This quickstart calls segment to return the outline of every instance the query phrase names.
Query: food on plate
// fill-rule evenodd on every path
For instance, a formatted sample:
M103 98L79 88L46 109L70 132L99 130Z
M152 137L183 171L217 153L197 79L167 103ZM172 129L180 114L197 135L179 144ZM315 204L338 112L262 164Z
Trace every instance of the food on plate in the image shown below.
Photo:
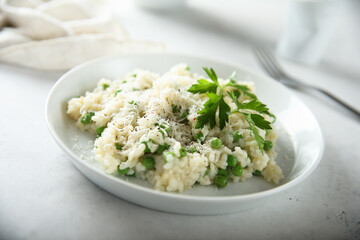
M75 97L68 102L67 114L75 120L78 129L93 132L96 137L93 151L96 159L108 174L133 176L147 180L157 190L173 192L182 192L191 188L194 184L207 185L213 184L218 188L226 187L229 181L237 182L246 180L254 176L262 176L265 180L277 184L284 177L280 168L275 162L276 154L274 148L277 136L272 126L275 118L266 105L261 102L254 93L254 86L252 82L237 82L235 72L229 78L223 79L218 77L213 69L204 68L206 77L192 72L187 64L179 64L170 69L170 71L162 75L145 70L137 69L116 80L101 79L93 91L85 93L85 96Z

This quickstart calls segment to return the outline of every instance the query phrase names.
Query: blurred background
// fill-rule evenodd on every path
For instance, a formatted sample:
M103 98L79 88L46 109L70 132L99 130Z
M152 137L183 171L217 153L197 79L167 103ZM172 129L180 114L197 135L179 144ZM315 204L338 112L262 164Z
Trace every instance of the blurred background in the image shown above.
M224 1L210 0L186 0L183 7L166 8L145 6L141 8L143 1L124 0L120 3L116 1L111 2L116 6L116 15L121 21L132 36L138 38L146 38L166 43L169 50L203 54L224 59L228 61L248 64L245 55L252 55L251 48L257 44L265 44L275 50L283 35L285 30L289 4L307 2L303 1L265 0L243 1L229 0ZM315 27L328 28L327 22L331 22L331 30L328 36L328 41L324 41L319 47L326 46L324 53L317 67L323 68L355 77L360 75L360 33L359 29L360 17L360 1L341 1L333 15L320 15L323 19L323 24ZM315 2L324 2L329 5L333 5L335 1L326 1L312 1ZM310 23L305 23L309 28L313 28ZM299 28L292 31L305 31ZM294 19L297 12L292 12ZM156 1L150 1L155 5ZM313 34L318 34L319 30Z
M116 16L123 24L132 37L136 38L153 40L165 43L168 51L172 51L203 55L233 63L244 65L256 69L261 69L253 54L253 48L259 45L268 47L276 54L280 62L289 73L304 82L319 86L325 86L328 90L336 93L354 106L360 108L360 6L360 1L342 1L320 0L316 1L266 0L242 1L232 0L221 1L215 0L199 0L173 1L179 4L170 4L162 7L163 1L155 1L137 0L125 0L121 2L111 1L116 10ZM327 99L319 99L327 104L341 111L343 110ZM303 52L309 56L300 58ZM312 98L308 104L313 104Z
M359 146L360 125L358 117L340 105L328 98L310 91L293 91L309 108L318 120L323 132L326 146L323 159L313 174L302 183L278 195L273 201L253 209L235 214L203 217L169 214L140 207L115 197L90 182L70 162L68 157L52 140L46 124L44 105L50 90L64 72L82 62L105 55L145 52L171 52L203 56L241 66L266 74L254 55L254 47L265 46L270 49L287 72L301 81L328 90L356 108L360 110L360 0L139 0L0 0L0 99L2 110L0 137L0 239L233 239L241 237L248 239L358 239L360 235Z
M359 86L360 70L360 1L340 0L300 0L296 1L286 0L255 0L251 1L241 0L168 0L79 0L75 1L63 0L2 0L0 11L0 62L48 71L63 71L90 59L104 55L140 52L151 52L166 51L202 55L254 68L258 67L253 51L254 46L266 46L276 53L289 72L296 71L297 75L303 76L303 81L323 85L322 79L335 88L344 81L332 80L339 77ZM348 101L360 102L359 98ZM354 91L354 87L343 91Z

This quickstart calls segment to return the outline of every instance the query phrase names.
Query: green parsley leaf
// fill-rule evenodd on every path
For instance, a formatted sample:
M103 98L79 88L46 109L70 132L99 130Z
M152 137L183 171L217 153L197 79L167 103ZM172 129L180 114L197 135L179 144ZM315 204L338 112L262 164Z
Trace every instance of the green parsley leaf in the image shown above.
M200 128L204 127L208 122L210 124L210 128L214 128L216 125L216 117L217 109L219 109L219 119L220 129L222 130L225 126L228 121L228 116L231 110L228 104L224 100L221 86L219 85L217 76L215 72L212 68L209 69L204 66L204 70L212 82L206 81L208 80L202 79L198 80L198 84L192 85L188 91L194 93L205 93L209 99L204 105L204 109L198 112L201 115L196 118L197 122L195 128ZM218 87L220 87L220 95L216 94Z
M165 139L165 134L163 130L159 128L158 130L162 135L163 139Z
M257 141L259 148L263 154L264 142L265 140L260 136L258 128L255 125L251 117L251 114L247 114L247 113L240 112L244 117L249 124L249 130L252 131L252 132L254 136L256 141Z
M238 110L242 110L247 109L257 111L257 112L266 114L271 115L268 110L269 110L266 106L266 105L262 103L258 100L253 100L249 102L243 104L239 102L236 96L232 93L228 92L228 93L231 97L236 105L237 105L237 109L232 112L232 113L241 112ZM253 124L261 129L272 129L269 122L263 118L260 114L249 113L249 118L245 118L249 124L249 125Z
M253 134L261 152L263 152L264 146L264 140L259 133L259 129L268 130L272 129L269 122L260 114L265 114L275 118L269 111L269 109L266 105L259 101L255 94L251 92L247 85L236 84L236 72L233 72L228 83L223 85L219 84L217 76L213 69L204 67L204 70L212 82L204 79L200 79L197 84L193 84L188 90L189 92L203 94L201 93L206 93L206 95L209 99L204 103L204 108L199 111L196 120L195 129L203 128L205 125L209 124L210 128L215 128L217 121L216 117L218 112L218 119L220 131L224 128L229 120L229 114L241 114L245 119L249 125L249 129ZM236 105L236 109L232 110L229 105L225 102L224 98L227 93ZM242 94L251 98L251 101L244 103L239 102L239 98ZM242 136L237 133L234 137L234 142L237 142Z
M203 128L206 124L210 123L210 128L214 128L216 124L216 114L218 107L220 103L221 97L213 93L208 93L206 94L209 99L204 105L204 108L200 111L199 112L200 115L196 118L196 123L195 127L196 129Z
M208 69L207 67L203 67L203 69L207 74L212 81L218 85L219 85L217 76L215 72L212 68Z
M222 130L225 126L228 121L229 121L228 117L230 114L230 110L231 110L229 105L225 102L223 98L221 98L219 104L219 119L220 129Z
M189 111L187 110L185 110L181 115L180 117L184 119L187 118L188 114L189 116Z
M188 90L189 92L196 93L208 93L206 92L216 93L217 87L219 86L215 83L212 83L204 79L199 79L198 82L198 84L193 84Z
M172 105L172 109L173 113L179 112L178 111L178 106L176 105Z
M199 151L195 148L195 147L190 147L187 151L190 153L194 153Z
M255 124L258 127L262 129L270 129L268 130L272 129L269 122L264 119L264 117L258 114L252 114L250 115L252 120Z
M236 90L233 91L234 96L238 99L239 98L241 94L240 91Z
M253 133L256 141L257 141L260 151L263 153L264 144L264 140L259 134L259 132L257 128L253 126L250 126L249 128Z
M243 105L244 107L244 109L249 109L257 111L261 113L262 113L266 114L270 116L271 114L269 112L269 108L267 108L265 104L262 103L258 100L253 100L249 102L248 102Z
M114 92L114 96L116 97L118 93L122 91L123 90L119 89Z
M109 87L111 86L108 84L104 84L102 85L103 89L104 90L105 90Z
M257 96L251 92L249 88L247 87L249 86L237 84L233 81L231 81L225 85L228 86L236 88L242 92L244 94L248 96L253 99L257 99Z

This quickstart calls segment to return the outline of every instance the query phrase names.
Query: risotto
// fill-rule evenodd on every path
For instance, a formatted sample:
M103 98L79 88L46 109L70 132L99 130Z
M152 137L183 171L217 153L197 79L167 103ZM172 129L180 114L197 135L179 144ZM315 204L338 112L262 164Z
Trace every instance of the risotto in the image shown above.
M213 184L219 188L227 187L228 181L242 182L254 176L261 176L266 180L277 184L283 177L282 171L275 162L276 155L274 148L277 136L272 126L275 118L254 94L254 83L234 81L233 77L226 79L218 79L214 71L205 68L208 78L192 72L186 64L178 64L162 75L139 69L135 70L116 80L101 79L93 91L85 93L85 96L75 97L68 102L67 114L75 120L79 129L92 132L96 135L93 151L96 159L108 174L133 176L149 181L157 191L182 192L190 188L195 184L208 185Z

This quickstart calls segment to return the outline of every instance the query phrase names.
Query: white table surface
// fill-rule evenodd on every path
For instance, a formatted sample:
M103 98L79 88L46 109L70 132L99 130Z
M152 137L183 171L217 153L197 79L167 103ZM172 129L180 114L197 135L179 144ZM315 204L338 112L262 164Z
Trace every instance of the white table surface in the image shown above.
M271 201L257 208L227 215L213 216L194 216L170 214L140 207L109 194L92 183L74 167L52 138L46 126L44 108L47 94L60 75L55 73L43 73L0 63L0 97L1 107L0 130L0 239L356 239L360 239L360 130L359 119L327 98L314 94L295 92L309 107L317 118L322 128L326 144L325 152L321 163L311 176L298 185L278 195ZM189 1L189 8L181 11L156 13L137 9L128 1L119 2L116 15L133 38L160 41L166 43L169 50L206 56L246 66L261 71L251 51L252 43L265 43L274 48L281 32L284 1L214 1ZM322 63L314 68L282 61L289 72L306 82L325 87L360 109L360 40L358 24L360 19L359 4L352 4L341 18Z

